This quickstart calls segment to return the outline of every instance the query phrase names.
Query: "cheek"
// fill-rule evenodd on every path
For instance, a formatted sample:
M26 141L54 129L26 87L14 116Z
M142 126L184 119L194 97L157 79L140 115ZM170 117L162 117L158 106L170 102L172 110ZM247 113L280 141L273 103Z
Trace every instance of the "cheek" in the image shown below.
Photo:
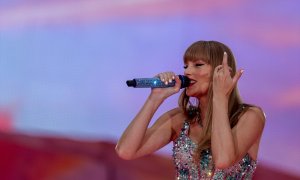
M205 72L201 74L201 78L206 82L210 82L211 80L211 75L212 77L211 72Z
M210 85L210 82L208 81L204 83L203 83L201 88L203 92L207 93Z
M204 91L208 91L210 85L212 80L211 77L211 73L209 72L207 72L202 75L202 80L203 80L201 84L202 86L202 90Z
M205 69L205 72L204 70L202 74L203 78L205 78L206 80L210 80L212 75L212 67L211 66L207 66L209 67Z

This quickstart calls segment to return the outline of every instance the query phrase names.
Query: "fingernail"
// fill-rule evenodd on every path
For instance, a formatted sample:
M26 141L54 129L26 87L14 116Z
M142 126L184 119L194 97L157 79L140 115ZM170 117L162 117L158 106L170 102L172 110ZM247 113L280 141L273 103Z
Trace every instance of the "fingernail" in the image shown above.
M172 79L175 79L175 76L172 76Z
M172 79L169 79L169 83L173 82L172 81Z
M241 71L242 75L244 73L244 69L242 69Z
M226 51L224 51L224 55L227 55Z

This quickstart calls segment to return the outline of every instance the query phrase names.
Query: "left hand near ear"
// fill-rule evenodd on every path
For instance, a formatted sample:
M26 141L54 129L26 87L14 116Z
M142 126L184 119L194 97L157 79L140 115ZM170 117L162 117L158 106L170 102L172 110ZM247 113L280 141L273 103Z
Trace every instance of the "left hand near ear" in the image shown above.
M229 98L230 95L233 89L236 85L244 70L241 69L237 71L235 75L232 78L231 75L231 71L230 73L231 68L229 67L227 62L228 58L227 54L225 51L224 53L222 65L217 66L214 70L213 79L213 91L214 97L225 97Z

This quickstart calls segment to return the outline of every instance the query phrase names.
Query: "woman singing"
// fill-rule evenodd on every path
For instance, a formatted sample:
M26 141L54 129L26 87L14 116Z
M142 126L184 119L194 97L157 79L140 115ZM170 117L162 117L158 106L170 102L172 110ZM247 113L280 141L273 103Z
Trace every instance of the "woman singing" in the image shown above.
M174 94L179 92L181 83L178 77L172 72L166 72L156 75L166 84L176 80L175 87L161 88L153 88L144 105L129 125L118 142L116 147L116 151L119 156L124 159L134 159L152 153L173 141L173 157L176 170L176 179L184 180L191 179L251 179L256 168L258 151L261 138L265 122L265 117L263 111L257 106L244 103L241 98L238 91L237 84L244 70L237 70L235 59L230 49L222 43L214 41L199 41L192 44L186 51L183 58L184 66L184 75L190 79L190 85L183 90L179 100L179 106L165 113L156 120L152 127L148 126L154 114L165 99Z

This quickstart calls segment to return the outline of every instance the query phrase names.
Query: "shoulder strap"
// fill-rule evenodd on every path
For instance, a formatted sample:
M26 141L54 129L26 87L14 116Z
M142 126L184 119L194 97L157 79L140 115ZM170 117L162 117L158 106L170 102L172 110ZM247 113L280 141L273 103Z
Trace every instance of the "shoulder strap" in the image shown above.
M186 120L183 124L183 126L181 130L181 134L182 133L186 135L188 135L189 131L190 123L187 121Z

